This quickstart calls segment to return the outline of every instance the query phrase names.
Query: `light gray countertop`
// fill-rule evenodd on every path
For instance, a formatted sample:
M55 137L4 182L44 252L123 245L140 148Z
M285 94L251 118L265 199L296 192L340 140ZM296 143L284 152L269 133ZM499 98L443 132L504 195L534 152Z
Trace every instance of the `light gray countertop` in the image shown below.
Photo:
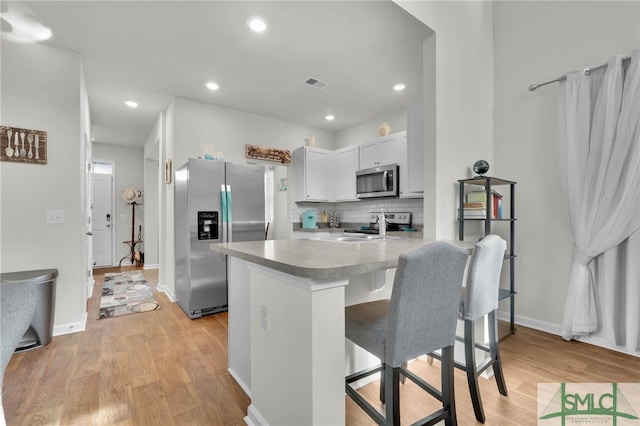
M410 238L405 239L391 240L376 242L348 243L307 239L274 240L264 241L222 243L213 243L209 245L211 250L252 262L278 271L305 278L320 279L335 279L348 277L353 275L396 267L399 255L410 251L435 241ZM467 241L449 241L459 246L469 249L473 247L474 243Z

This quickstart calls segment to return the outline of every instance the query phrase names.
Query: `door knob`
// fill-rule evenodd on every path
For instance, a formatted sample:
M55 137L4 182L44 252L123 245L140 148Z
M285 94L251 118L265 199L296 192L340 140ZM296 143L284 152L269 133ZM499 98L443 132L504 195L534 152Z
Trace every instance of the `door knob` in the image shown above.
M86 235L91 236L94 234L91 232L87 232Z

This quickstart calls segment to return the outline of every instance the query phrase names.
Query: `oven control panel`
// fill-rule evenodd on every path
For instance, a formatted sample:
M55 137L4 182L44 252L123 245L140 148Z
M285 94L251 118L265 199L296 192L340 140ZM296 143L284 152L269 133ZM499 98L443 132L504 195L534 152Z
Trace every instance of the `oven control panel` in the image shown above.
M385 212L384 214L387 224L389 231L392 228L401 229L411 227L412 213L408 212ZM380 212L370 212L370 223L374 224L375 223L379 222Z

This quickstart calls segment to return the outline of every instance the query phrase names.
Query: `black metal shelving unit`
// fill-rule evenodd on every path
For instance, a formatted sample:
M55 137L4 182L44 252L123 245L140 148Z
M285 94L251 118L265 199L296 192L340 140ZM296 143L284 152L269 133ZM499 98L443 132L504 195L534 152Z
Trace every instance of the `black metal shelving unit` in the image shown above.
M466 221L484 221L484 235L491 234L492 222L509 222L509 242L507 251L505 258L509 265L509 289L501 288L499 294L499 301L509 299L510 307L510 317L509 330L512 335L516 330L514 323L515 312L514 305L516 292L515 289L515 274L514 270L515 262L515 224L516 220L515 213L515 186L517 182L500 178L485 176L478 176L474 178L458 180L459 186L459 211L458 215L459 233L459 240L464 240L464 226ZM475 218L464 218L465 185L470 185L483 187L486 192L486 216ZM508 185L510 190L509 199L509 208L508 217L504 218L493 218L493 197L492 188L495 186L503 186Z

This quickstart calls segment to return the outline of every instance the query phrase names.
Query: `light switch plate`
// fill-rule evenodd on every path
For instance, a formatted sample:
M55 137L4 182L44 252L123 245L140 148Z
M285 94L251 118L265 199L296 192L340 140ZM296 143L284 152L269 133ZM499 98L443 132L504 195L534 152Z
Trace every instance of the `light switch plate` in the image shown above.
M64 211L56 210L47 210L46 213L46 224L63 224L64 222Z

